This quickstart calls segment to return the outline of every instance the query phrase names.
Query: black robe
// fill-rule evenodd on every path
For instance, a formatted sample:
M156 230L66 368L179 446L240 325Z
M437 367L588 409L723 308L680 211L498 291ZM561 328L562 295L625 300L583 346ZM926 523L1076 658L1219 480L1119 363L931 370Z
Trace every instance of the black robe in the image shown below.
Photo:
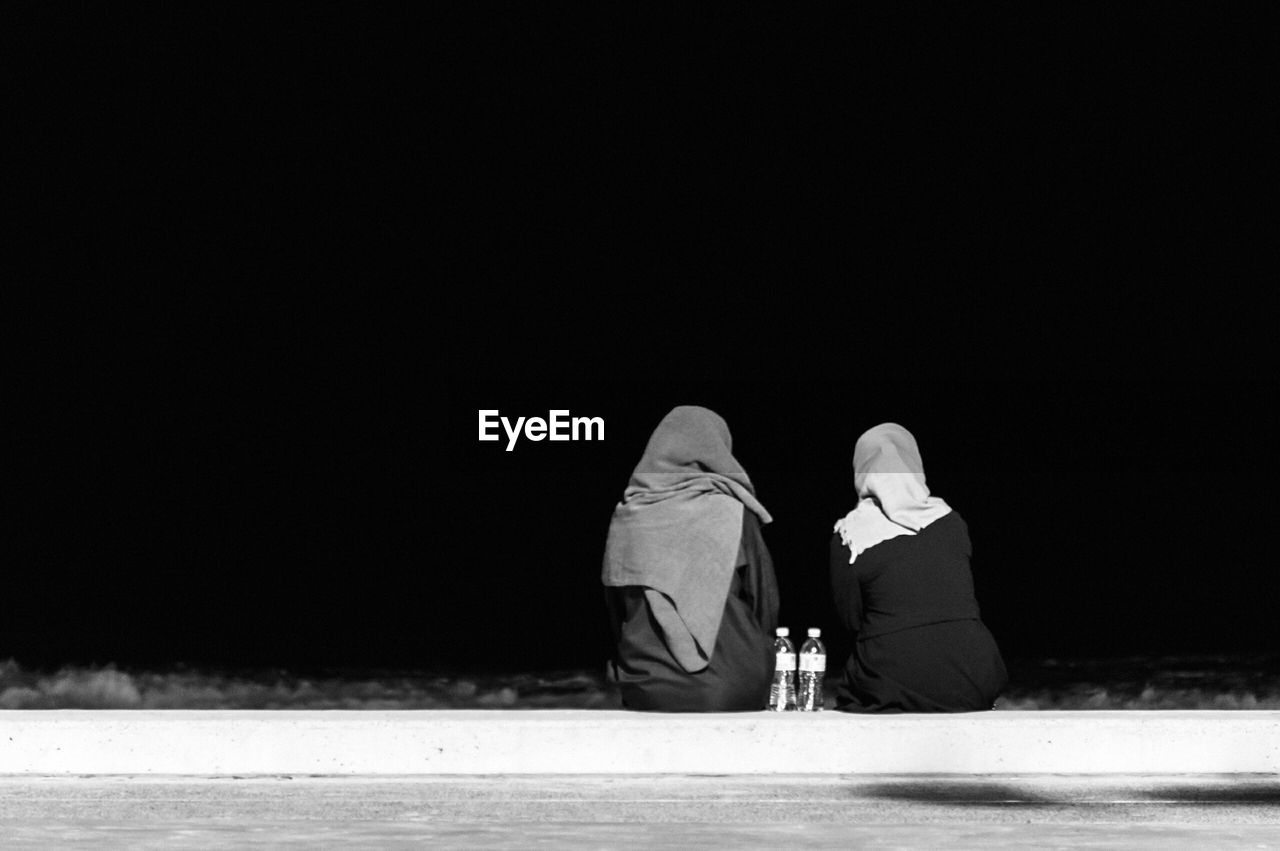
M609 680L620 688L623 704L627 709L678 712L722 712L763 710L766 706L775 662L772 646L778 615L778 592L772 561L761 533L759 520L751 510L744 510L741 542L713 652L706 669L689 674L674 658L650 609L642 586L610 587L605 588L616 647L615 655L608 665Z
M830 565L834 600L841 619L856 640L837 690L837 708L848 712L958 712L990 709L1007 682L1006 668L994 639L981 620L970 568L971 546L966 523L954 510L911 536L897 536L866 549L850 564L850 550L836 533L830 544Z

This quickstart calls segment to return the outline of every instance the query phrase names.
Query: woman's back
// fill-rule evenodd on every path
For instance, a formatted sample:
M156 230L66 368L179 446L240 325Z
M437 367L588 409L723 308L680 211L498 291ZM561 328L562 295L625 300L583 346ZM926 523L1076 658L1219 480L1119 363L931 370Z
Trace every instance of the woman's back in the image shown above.
M754 711L764 708L773 671L774 656L771 637L777 625L778 595L773 566L755 514L744 511L741 544L712 653L705 668L692 675L676 659L654 617L643 587L634 586L605 588L617 650L608 667L609 680L619 688L624 706L631 709L679 712Z
M850 565L850 549L836 533L831 539L831 568L836 607L846 627L862 640L908 628L946 621L980 617L970 566L971 548L967 526L958 513L952 511L915 534L886 540L865 551Z

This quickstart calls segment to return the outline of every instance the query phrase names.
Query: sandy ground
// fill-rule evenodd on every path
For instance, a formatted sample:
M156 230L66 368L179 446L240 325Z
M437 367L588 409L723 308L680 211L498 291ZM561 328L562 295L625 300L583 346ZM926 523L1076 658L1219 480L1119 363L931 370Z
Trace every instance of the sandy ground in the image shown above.
M1274 775L1080 776L1027 775L949 776L521 776L377 778L293 777L210 778L118 777L0 777L0 847L15 848L395 847L408 844L450 848L840 848L1280 848L1280 778Z

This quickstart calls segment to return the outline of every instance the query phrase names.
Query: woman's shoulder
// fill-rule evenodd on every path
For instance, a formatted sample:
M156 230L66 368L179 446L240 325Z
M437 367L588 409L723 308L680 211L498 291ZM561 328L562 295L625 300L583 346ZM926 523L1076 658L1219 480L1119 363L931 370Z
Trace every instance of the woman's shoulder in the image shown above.
M954 552L970 555L972 550L968 526L962 515L953 509L923 529L917 536L922 547L926 549Z
M741 529L739 549L738 564L742 564L756 559L761 551L767 549L763 534L763 525L760 520L750 508L744 508Z
M932 528L936 527L939 531L945 530L955 533L962 533L967 536L968 532L968 528L967 523L961 514L953 508L948 513L932 523L928 528Z
M903 551L910 551L932 538L960 536L967 540L968 536L967 523L959 513L953 509L914 535L901 535L878 543L864 550L863 554L874 552L876 556ZM832 532L829 541L829 548L833 554L843 551L847 557L850 551L838 528Z

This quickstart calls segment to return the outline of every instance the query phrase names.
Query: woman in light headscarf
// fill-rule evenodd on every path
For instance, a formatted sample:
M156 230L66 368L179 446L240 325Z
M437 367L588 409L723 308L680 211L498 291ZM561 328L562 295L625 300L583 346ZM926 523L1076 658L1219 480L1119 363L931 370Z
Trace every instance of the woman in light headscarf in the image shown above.
M929 493L917 444L906 428L889 422L868 430L857 441L853 460L858 506L836 524L829 551L835 605L844 624L856 640L837 690L837 708L851 712L958 712L990 709L1007 682L1006 670L995 640L981 621L970 567L971 545L965 521L941 499Z
M725 420L706 408L683 405L672 410L654 431L610 523L602 573L617 648L608 668L610 680L619 686L625 708L661 711L756 711L766 707L774 663L772 643L778 610L777 582L760 527L772 519L756 498L749 477L731 453L731 438Z

